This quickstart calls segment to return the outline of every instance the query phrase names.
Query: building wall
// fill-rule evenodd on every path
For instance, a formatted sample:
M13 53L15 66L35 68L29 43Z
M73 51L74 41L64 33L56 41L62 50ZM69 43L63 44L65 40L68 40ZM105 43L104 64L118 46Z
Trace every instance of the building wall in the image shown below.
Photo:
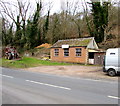
M80 63L85 63L86 65L87 61L87 57L88 59L87 53L87 49L84 47L70 47L69 50L69 56L67 57L64 56L64 49L60 48L51 48L51 60L56 61L63 62L67 62ZM76 48L82 48L82 53L80 57L77 57L76 54ZM54 56L54 49L59 49L59 56Z
M97 65L103 65L104 60L105 52L100 52L102 53L95 53L94 58L94 64Z
M94 49L98 49L98 47L94 39L92 40L91 40L87 47L88 48Z

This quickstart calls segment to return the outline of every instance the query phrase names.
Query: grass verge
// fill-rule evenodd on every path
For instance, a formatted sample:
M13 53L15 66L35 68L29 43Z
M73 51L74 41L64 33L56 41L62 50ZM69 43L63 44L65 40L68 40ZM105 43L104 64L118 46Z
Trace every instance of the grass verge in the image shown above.
M24 57L20 60L9 60L2 58L0 60L0 65L1 63L2 67L13 68L26 68L39 66L44 65L48 66L63 65L72 65L68 63L51 62L51 61L37 59L32 57Z

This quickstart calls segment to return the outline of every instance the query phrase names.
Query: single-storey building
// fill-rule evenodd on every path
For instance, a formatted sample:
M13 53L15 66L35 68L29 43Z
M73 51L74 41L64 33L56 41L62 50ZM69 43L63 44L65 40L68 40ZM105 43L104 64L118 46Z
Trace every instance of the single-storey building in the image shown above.
M94 37L89 37L87 38L82 38L74 39L58 40L51 48L51 52L50 50L51 56L51 60L55 61L64 62L80 63L87 64L103 64L103 59L105 52L102 51L98 49L98 46L95 41ZM102 61L100 63L99 60ZM100 59L98 60L95 59ZM100 53L100 57L99 55Z

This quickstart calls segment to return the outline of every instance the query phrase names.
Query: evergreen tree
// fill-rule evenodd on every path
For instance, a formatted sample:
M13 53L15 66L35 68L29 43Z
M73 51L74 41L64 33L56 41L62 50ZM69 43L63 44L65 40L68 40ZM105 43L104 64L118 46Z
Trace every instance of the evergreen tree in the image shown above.
M15 46L21 46L21 43L22 31L20 23L20 18L21 17L17 16L16 26L16 30L15 34L14 43Z
M41 3L37 3L37 8L32 20L28 20L27 29L26 27L27 36L26 34L27 38L26 48L31 49L29 48L33 48L39 45L40 43L41 45L41 36L40 38L41 34L40 36L40 31L38 27L39 20L40 16L40 12L42 7L42 3L40 2Z
M104 35L105 37L104 33L105 29L108 24L108 4L110 3L106 2L103 2L101 5L101 2L94 2L90 3L92 4L92 9L91 9L93 17L94 29L94 35L93 35L98 43L103 41L104 39Z
M48 10L48 12L47 16L45 20L45 24L43 26L43 32L42 39L42 43L46 43L47 41L46 42L46 37L49 27L49 22L50 10Z

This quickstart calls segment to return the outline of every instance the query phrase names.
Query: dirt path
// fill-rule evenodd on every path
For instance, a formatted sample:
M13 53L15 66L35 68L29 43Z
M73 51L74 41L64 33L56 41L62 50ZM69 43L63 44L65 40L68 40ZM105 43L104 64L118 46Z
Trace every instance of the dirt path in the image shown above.
M94 66L81 66L73 65L71 66L42 66L31 68L23 69L25 70L37 72L41 72L46 73L59 75L66 76L81 77L96 79L100 79L113 80L118 80L118 76L112 77L111 77L107 75L102 71L102 67Z

